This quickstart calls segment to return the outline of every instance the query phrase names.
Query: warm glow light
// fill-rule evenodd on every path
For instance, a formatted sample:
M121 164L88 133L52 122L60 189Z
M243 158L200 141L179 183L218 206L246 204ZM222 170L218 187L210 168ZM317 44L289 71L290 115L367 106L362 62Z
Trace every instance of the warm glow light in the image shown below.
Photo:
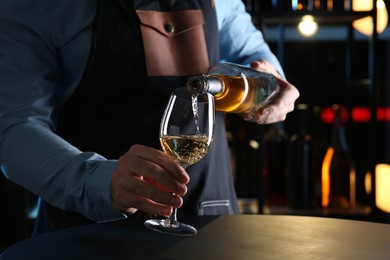
M332 107L327 107L322 110L321 117L322 122L327 123L333 123L335 118L334 111ZM343 123L347 122L349 115L347 109L343 108L342 107L341 114L341 118Z
M365 190L368 195L371 194L372 190L372 176L371 172L368 171L365 175L364 182Z
M356 172L354 167L352 167L352 169L350 171L350 176L349 174L350 180L350 208L354 208L356 205Z
M343 122L347 122L349 119L356 123L367 123L371 121L372 115L370 107L360 107L352 107L351 110L350 118L349 117L349 113L345 108L342 112L342 118ZM374 116L378 122L379 121L390 122L390 107L377 107ZM323 123L332 123L334 119L334 110L330 107L326 107L321 110L321 119Z
M256 150L259 149L260 145L258 141L254 140L250 140L249 142L249 146Z
M390 121L390 108L388 107L378 107L377 110L377 120L380 121Z
M310 37L314 35L318 30L318 25L314 20L313 16L309 15L306 15L302 17L302 21L298 24L298 30L301 35L305 37Z
M388 15L386 6L383 0L377 0L377 33L382 33L386 29L388 22ZM353 27L360 32L366 35L371 35L373 31L373 22L371 17L365 17L360 19L353 22ZM353 11L371 11L373 8L373 0L353 0L352 7Z
M334 149L331 147L329 147L325 155L322 166L322 207L326 208L329 204L330 184L330 167L332 158L334 153Z
M356 122L370 122L371 118L371 110L367 107L355 107L353 108L352 109L351 116L353 121Z
M332 123L334 119L334 113L332 109L329 107L325 107L327 108L324 108L321 114L321 118L322 122L327 123Z
M332 160L334 153L334 148L330 146L327 150L323 160L322 169L322 179L321 183L322 189L322 207L325 208L329 206L330 200L331 182L330 169ZM354 208L356 204L356 200L355 196L356 190L355 191L356 183L356 173L354 168L353 166L350 170L349 178L350 184L350 202L349 206L350 208Z
M375 201L377 208L385 212L390 213L390 165L384 164L377 164L375 170Z

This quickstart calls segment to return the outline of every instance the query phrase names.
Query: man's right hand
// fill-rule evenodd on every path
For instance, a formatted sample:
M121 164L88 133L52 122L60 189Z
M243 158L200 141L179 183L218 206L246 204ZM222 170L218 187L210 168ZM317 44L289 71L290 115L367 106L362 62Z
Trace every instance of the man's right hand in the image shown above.
M111 190L111 200L114 208L126 214L132 214L139 210L153 215L168 216L172 213L173 208L181 207L183 203L182 197L187 191L187 184L190 178L186 171L167 155L160 150L140 145L134 145L123 155L118 159L118 163L112 177Z

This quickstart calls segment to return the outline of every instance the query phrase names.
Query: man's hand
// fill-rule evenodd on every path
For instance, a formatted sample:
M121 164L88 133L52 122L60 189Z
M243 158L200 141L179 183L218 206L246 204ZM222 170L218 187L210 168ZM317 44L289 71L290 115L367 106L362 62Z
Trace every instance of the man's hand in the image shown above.
M156 149L139 145L134 145L124 155L119 158L117 167L114 172L112 177L111 192L111 200L114 208L126 214L132 214L139 210L153 215L168 216L172 213L173 208L177 208L181 206L183 202L182 197L187 191L186 185L189 181L189 177L185 170L181 167L172 159L161 151Z
M299 96L299 92L296 87L284 79L278 74L273 65L266 61L255 61L251 63L251 68L257 70L269 73L274 75L277 79L279 83L280 88L280 92L276 98L270 103L260 109L256 112L239 114L245 120L259 124L269 124L274 123L285 120L288 113L294 110L294 104Z

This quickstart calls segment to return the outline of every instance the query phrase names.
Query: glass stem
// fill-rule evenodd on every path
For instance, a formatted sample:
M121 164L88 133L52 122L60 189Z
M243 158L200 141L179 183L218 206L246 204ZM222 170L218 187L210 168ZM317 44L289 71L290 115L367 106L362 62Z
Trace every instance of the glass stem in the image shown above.
M177 208L173 208L173 212L172 213L166 220L170 225L177 225L180 223L177 220ZM180 163L179 164L182 168L183 166L183 169L187 168L188 164ZM175 195L174 192L173 195Z
M177 220L177 208L175 208L174 207L173 212L169 217L167 220L169 223L169 224L174 225L178 223Z
M175 225L179 224L177 218L177 208L173 208L173 210L172 214L165 220L170 223L168 224ZM189 165L181 163L179 164L182 168L187 169L185 168ZM174 193L173 194L174 196Z

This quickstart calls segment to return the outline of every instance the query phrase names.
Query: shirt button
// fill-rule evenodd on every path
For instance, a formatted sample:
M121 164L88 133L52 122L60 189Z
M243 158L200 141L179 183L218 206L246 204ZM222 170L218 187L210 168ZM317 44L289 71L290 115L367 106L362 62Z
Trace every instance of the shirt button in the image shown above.
M164 29L167 31L165 32L172 33L174 32L174 26L170 24L164 24Z

